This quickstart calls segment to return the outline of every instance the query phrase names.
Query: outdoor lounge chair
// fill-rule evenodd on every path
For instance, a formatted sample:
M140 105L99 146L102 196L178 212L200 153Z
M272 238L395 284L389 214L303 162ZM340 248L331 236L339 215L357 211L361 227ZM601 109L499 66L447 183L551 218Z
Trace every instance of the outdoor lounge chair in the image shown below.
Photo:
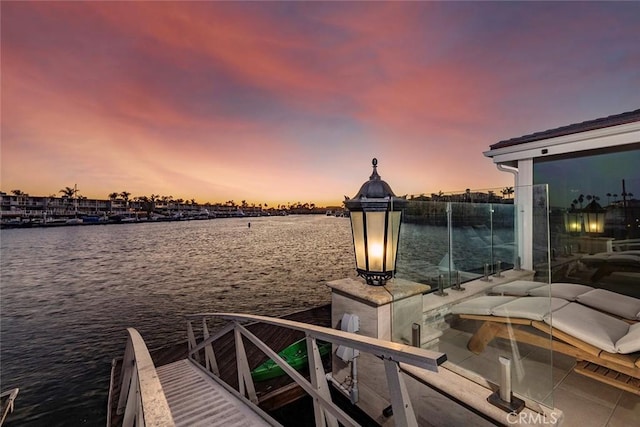
M563 283L543 284L539 282L522 280L512 282L496 286L491 289L491 294L506 296L522 296L555 297L576 302L606 313L611 314L633 323L640 321L640 299L630 296L603 289L598 289L585 285L569 283Z
M452 306L451 312L463 319L471 319L481 321L481 325L468 341L468 349L479 355L494 338L510 339L559 352L576 358L576 372L640 396L640 323L631 324L620 319L576 302L572 302L559 298L547 297L480 296Z
M609 275L615 272L640 272L640 250L628 250L630 251L607 252L583 256L579 261L588 268L596 269L589 280L596 282Z

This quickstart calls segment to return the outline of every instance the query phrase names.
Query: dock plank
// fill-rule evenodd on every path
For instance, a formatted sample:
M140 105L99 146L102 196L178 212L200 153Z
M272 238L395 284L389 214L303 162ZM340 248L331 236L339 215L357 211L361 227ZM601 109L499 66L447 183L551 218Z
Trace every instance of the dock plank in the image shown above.
M231 393L215 380L207 375L191 361L186 359L156 368L157 372L174 419L176 426L192 426L198 424L205 424L211 426L269 426L273 424L260 416L244 401Z

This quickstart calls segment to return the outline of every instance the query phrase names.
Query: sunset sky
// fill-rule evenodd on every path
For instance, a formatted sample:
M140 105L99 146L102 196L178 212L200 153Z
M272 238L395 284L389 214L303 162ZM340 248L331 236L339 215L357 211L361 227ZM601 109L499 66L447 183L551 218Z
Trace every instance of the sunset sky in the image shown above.
M59 189L77 184L81 196L106 199L111 192L128 191L132 197L155 194L205 202L293 203L340 204L344 195L353 196L371 172L371 158L378 157L380 174L399 195L513 186L512 175L501 172L481 153L500 140L640 108L640 2L197 2L1 2L1 190L8 193L17 189L35 196L60 195Z

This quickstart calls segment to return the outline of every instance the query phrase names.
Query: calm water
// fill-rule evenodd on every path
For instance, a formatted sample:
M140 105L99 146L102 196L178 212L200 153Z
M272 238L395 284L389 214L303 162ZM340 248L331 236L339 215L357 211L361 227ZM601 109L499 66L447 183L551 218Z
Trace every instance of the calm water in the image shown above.
M104 426L111 359L123 355L127 327L136 327L151 348L184 340L186 336L184 314L219 311L247 312L277 316L330 302L330 292L324 283L335 279L355 276L349 219L316 215L260 218L242 219L35 229L1 230L0 329L0 382L2 389L20 387L15 411L8 419L6 426Z
M186 340L184 315L202 312L228 311L278 316L329 303L331 294L325 282L356 275L349 218L313 215L200 221L3 230L0 235L1 252L0 303L0 384L2 389L21 387L15 410L6 424L10 426L104 426L111 360L124 354L127 327L137 328L151 349ZM430 284L439 273L438 264L448 249L446 228L403 223L398 254L398 277ZM487 262L486 244L461 235L455 241L466 243L453 254L459 269L467 269Z

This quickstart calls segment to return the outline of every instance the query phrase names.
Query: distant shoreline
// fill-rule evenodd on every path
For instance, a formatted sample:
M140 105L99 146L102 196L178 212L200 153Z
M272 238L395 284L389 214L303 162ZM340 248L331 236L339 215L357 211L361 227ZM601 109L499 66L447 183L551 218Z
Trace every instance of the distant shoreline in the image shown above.
M0 223L0 229L50 228L61 227L84 226L104 225L125 224L159 223L172 222L200 221L209 220L235 218L242 218L247 219L263 217L280 216L290 216L285 213L277 215L267 215L269 214L247 216L237 215L233 215L211 216L207 217L201 216L197 217L157 217L152 219L144 218L134 218L128 217L100 219L96 217L86 216L82 218L63 218L46 222L36 220L8 221ZM323 212L296 213L290 215L323 215ZM342 217L344 215L334 215Z

